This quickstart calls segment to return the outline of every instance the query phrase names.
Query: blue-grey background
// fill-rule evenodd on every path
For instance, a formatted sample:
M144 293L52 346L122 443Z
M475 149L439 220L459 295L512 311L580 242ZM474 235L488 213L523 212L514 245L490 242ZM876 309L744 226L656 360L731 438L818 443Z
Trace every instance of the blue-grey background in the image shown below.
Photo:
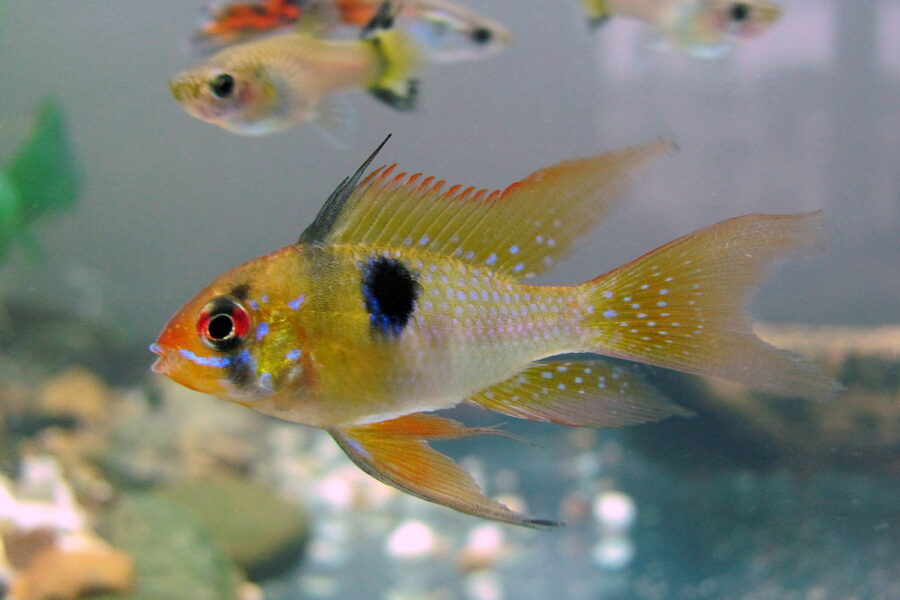
M169 95L166 81L196 61L186 42L199 13L199 1L112 2L97 0L11 1L7 3L0 49L0 151L6 156L26 134L36 105L48 94L58 94L66 108L86 182L79 209L38 227L38 237L50 259L37 267L7 271L5 291L126 322L141 341L148 341L175 309L207 281L229 267L292 242L330 192L389 131L395 135L381 159L466 184L500 188L542 166L663 135L674 137L682 150L644 172L626 204L545 281L581 281L696 228L743 213L826 210L833 230L826 248L777 267L753 302L754 315L767 320L870 324L897 322L900 312L900 11L895 0L787 0L783 20L721 61L701 61L651 49L643 24L619 20L590 33L576 0L466 0L466 4L509 25L517 38L504 55L479 62L432 66L422 76L421 110L411 115L394 112L359 92L352 99L360 124L347 151L328 146L308 125L266 138L243 138L188 117Z

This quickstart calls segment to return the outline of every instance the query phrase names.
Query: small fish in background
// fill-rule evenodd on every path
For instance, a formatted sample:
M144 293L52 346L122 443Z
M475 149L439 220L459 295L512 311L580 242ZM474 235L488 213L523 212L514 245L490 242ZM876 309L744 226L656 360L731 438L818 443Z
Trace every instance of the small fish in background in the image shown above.
M337 41L320 39L307 30L283 34L229 47L214 55L198 66L176 76L169 84L173 96L190 115L238 134L247 135L264 135L287 130L306 120L313 121L327 138L340 146L353 126L353 115L348 105L342 103L335 93L355 89L364 89L381 101L397 110L406 111L415 108L418 88L414 75L421 63L417 46L403 31L395 28L390 3L384 2L357 40Z
M500 24L457 4L443 0L407 0L399 5L397 15L410 35L421 45L426 59L435 62L454 62L478 59L496 55L507 47L513 38L509 30ZM206 7L204 18L194 34L194 47L205 54L239 42L293 29L315 3L315 0L266 0L262 1L214 3ZM323 0L317 5L326 17L322 27L328 31L340 27L357 29L369 23L378 10L381 0Z
M377 479L416 496L473 515L519 525L545 527L553 522L529 518L482 494L471 476L427 442L502 432L493 428L470 428L454 420L424 412L450 408L463 401L506 415L573 426L619 427L691 413L667 401L631 371L597 359L564 359L561 354L593 353L733 380L768 392L814 398L835 396L837 385L804 360L759 341L742 306L767 263L817 236L819 214L749 215L728 220L683 237L578 286L532 286L523 281L548 269L607 214L638 167L671 148L667 141L656 142L542 169L501 191L489 192L381 167L362 179L375 154L337 187L298 242L228 271L203 289L172 317L150 349L159 356L152 369L196 391L217 395L278 418L325 429L360 468Z
M251 40L265 34L289 31L295 29L303 13L301 0L266 0L251 2L212 2L204 7L202 20L194 32L193 41L195 49L202 53L210 53L230 45Z
M695 58L718 58L728 53L738 40L754 38L766 30L781 17L781 8L776 4L759 0L580 0L593 27L598 27L614 16L627 16L655 25L660 38L675 49Z

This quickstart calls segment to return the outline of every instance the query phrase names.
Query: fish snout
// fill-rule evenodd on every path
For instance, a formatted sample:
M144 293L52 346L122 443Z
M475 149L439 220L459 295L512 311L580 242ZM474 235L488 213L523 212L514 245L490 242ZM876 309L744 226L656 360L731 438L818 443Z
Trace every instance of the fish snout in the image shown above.
M196 99L198 95L198 84L193 80L182 78L174 78L169 83L169 88L172 95L178 102L182 103Z
M168 346L158 343L154 343L149 346L150 351L157 355L157 358L151 367L152 371L157 374L166 375L170 372L173 366L175 350Z

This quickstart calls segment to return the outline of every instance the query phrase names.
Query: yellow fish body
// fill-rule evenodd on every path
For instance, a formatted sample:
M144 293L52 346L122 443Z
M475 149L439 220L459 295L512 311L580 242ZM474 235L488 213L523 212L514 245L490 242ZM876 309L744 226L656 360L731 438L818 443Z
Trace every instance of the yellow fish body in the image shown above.
M324 101L334 93L355 89L366 89L378 99L399 110L409 110L415 106L418 85L412 75L419 66L418 50L406 35L393 27L393 17L388 11L389 5L384 3L358 40L342 41L323 40L303 30L227 47L198 66L180 74L169 83L173 96L190 115L238 134L261 135L287 130L305 120L319 120L327 130L332 117Z
M681 238L591 281L575 286L534 286L523 281L547 269L606 214L636 168L669 148L667 142L653 142L636 148L563 163L537 172L499 193L445 186L444 182L382 168L360 181L368 162L338 187L297 243L239 266L207 286L171 319L151 349L160 356L153 369L195 390L218 395L276 417L326 429L361 468L378 479L423 498L469 513L520 525L542 526L550 522L530 519L481 494L471 478L446 457L429 448L427 441L498 431L468 428L452 420L421 413L455 406L464 400L507 415L575 426L612 427L689 414L663 399L633 374L600 360L567 361L547 358L566 353L587 352L736 380L770 392L817 397L835 394L834 384L809 364L763 343L754 335L740 306L765 265L781 253L816 236L816 215L752 215L733 219Z
M778 5L764 0L580 0L592 26L596 27L613 16L624 16L640 20L654 25L661 37L676 49L696 58L716 58L726 53L738 39L749 39L765 31L780 18L782 10Z

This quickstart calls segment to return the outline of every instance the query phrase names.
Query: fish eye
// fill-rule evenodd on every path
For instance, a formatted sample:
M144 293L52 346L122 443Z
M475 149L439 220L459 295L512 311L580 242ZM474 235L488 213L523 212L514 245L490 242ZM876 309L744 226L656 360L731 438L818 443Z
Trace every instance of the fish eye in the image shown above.
M474 30L471 37L473 41L479 44L485 44L490 42L493 37L493 33L489 28L479 27Z
M751 7L746 3L739 2L731 5L730 15L733 21L740 22L744 21L750 17Z
M238 347L243 341L250 327L250 318L248 312L238 303L229 297L222 297L209 302L201 312L197 322L197 329L202 341L209 347L215 350L226 351Z
M233 92L235 85L235 80L229 73L221 73L214 78L209 84L210 89L214 96L223 99L229 97Z

